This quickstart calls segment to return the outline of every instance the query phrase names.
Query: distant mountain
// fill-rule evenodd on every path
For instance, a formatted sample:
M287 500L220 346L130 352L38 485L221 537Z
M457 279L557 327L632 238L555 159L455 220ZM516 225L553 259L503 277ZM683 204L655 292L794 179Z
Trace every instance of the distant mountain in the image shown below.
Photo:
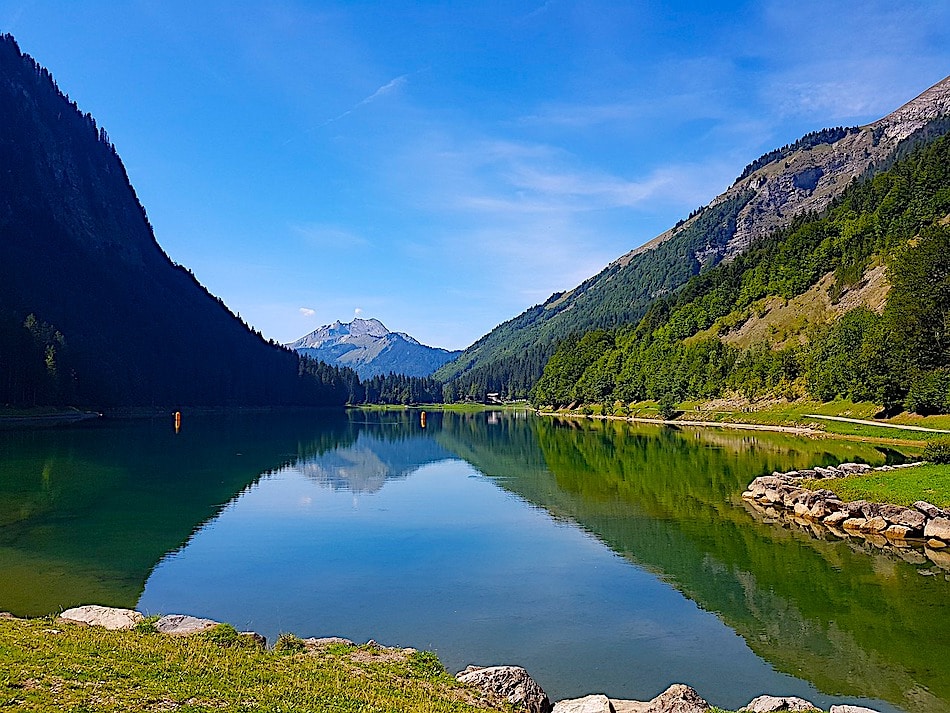
M339 370L310 362L253 332L185 268L172 262L158 244L121 161L105 131L60 92L49 72L20 50L11 35L0 36L0 356L0 405L72 404L95 408L218 406L287 406L343 404L348 394Z
M828 129L814 132L789 145L765 154L747 167L733 185L711 203L646 244L627 253L572 290L555 295L502 324L467 348L457 360L443 367L433 376L447 382L447 395L498 392L510 397L525 397L541 375L544 365L561 339L593 329L636 323L657 298L676 292L693 276L746 251L755 241L790 223L796 215L824 210L853 180L887 163L893 151L905 140L946 132L950 106L950 76L894 112L868 126Z
M440 367L457 357L461 352L426 346L407 334L398 332L391 332L377 319L366 320L357 318L348 323L335 322L324 326L297 340L286 345L300 353L333 365L344 366L354 369L362 379L393 373L411 376L429 376Z

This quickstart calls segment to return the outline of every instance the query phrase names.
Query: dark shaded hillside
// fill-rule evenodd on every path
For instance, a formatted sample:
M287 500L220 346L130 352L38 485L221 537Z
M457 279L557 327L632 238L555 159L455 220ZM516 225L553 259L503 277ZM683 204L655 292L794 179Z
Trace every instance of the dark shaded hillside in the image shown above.
M676 291L695 275L743 253L758 240L788 226L796 216L824 210L854 179L887 164L898 145L934 125L934 120L950 114L950 77L885 117L864 127L827 129L810 133L796 142L770 152L750 164L735 183L712 202L651 241L627 253L572 290L552 295L547 301L502 324L467 348L457 360L441 368L433 376L448 382L446 398L482 397L493 390L510 397L525 397L541 375L544 364L553 353L558 340L598 328L608 329L637 322L654 300Z
M158 244L109 136L60 92L48 71L22 52L9 34L0 39L0 404L70 403L101 408L123 406L240 406L341 404L347 397L338 373L263 340L202 287L188 270L172 262Z

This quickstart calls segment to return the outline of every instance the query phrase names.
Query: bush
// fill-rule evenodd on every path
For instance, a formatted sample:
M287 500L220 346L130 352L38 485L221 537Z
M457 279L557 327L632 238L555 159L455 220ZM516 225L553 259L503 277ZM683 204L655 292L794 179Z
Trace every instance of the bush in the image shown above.
M214 643L224 646L232 646L237 643L239 635L235 628L231 625L226 623L221 623L201 633L202 637Z
M928 441L923 451L922 458L928 462L940 464L950 464L950 436L943 436L934 438Z
M286 653L298 653L306 650L306 645L302 639L290 633L281 633L278 638L273 647L274 651Z

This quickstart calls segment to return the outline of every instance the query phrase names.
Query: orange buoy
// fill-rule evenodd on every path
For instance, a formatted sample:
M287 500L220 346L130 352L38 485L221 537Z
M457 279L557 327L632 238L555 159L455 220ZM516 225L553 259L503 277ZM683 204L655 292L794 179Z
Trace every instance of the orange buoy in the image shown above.
M181 411L176 411L174 415L174 421L175 433L179 433L181 425Z
M422 410L420 417L420 423L423 430L426 426L426 412Z

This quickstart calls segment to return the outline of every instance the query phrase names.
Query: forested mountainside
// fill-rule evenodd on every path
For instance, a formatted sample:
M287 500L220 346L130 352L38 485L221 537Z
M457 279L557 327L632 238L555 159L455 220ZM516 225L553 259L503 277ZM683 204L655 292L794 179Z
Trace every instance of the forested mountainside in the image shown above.
M759 240L737 258L693 277L677 294L658 299L637 324L620 330L592 330L562 341L533 392L533 401L545 405L599 402L623 412L625 402L649 399L670 403L684 399L712 399L734 390L753 400L762 396L865 399L882 405L889 411L909 410L924 414L950 411L950 136L930 137L947 133L950 121L944 117L902 143L883 170L853 184L820 215L811 211Z
M434 376L447 382L446 397L453 400L497 391L512 398L525 397L541 375L544 365L562 339L598 328L611 330L638 321L656 299L674 293L694 276L740 254L757 241L790 224L797 215L823 210L856 179L887 164L898 146L909 139L929 137L945 129L937 119L950 114L950 76L893 113L867 126L819 130L753 161L730 188L709 204L645 245L626 254L572 290L557 294L501 325L471 345L457 360L441 368Z
M0 37L0 352L0 405L77 405L95 408L142 406L306 406L343 405L349 393L339 370L313 361L261 338L204 288L187 269L172 262L158 244L121 161L104 130L60 91L47 70L21 51L11 35Z

